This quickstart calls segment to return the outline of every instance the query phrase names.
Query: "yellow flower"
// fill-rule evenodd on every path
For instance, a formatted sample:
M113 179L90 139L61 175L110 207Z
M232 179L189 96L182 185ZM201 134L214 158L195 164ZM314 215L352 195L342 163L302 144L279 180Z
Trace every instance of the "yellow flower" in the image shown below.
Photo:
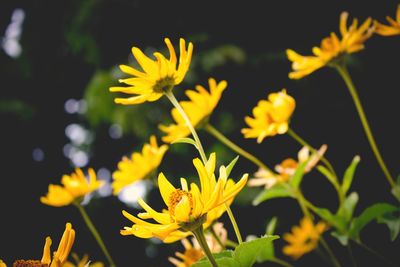
M81 169L77 168L73 174L69 175L63 175L61 182L63 186L50 184L48 188L48 192L47 195L40 198L40 201L44 204L56 207L66 206L69 205L75 201L79 201L86 195L96 190L102 186L103 182L97 180L95 171L90 167L88 171L89 177L89 182L86 178L84 174Z
M104 267L104 264L100 262L97 262L91 263L89 259L89 257L86 253L82 258L80 258L74 253L72 253L72 257L73 257L76 263L76 264L73 263L68 261L63 264L62 267L87 267L85 266L92 267Z
M112 184L114 194L118 194L124 187L128 185L148 177L151 173L157 169L161 162L165 153L168 149L167 145L158 146L157 141L155 136L151 136L149 143L144 145L141 153L135 151L131 156L131 158L124 157L118 164L118 170L113 173L113 178L114 180Z
M224 210L220 206L225 203L229 204L246 184L248 175L246 174L236 183L228 179L225 166L220 167L218 181L214 174L216 159L215 153L212 153L209 160L205 165L197 158L192 161L198 173L200 179L201 189L194 183L190 183L190 190L186 178L180 178L181 185L181 189L175 188L166 178L162 172L159 176L158 182L160 193L167 207L162 212L158 212L151 208L142 198L138 202L146 212L138 214L138 218L123 210L123 215L135 224L131 227L125 227L121 232L122 235L134 235L141 238L149 238L156 237L162 240L166 243L174 242L181 239L190 234L189 232L195 230L204 224L204 228L209 227L214 216L222 214ZM157 223L151 223L144 220L147 219L152 219Z
M310 74L342 56L342 55L354 53L364 49L364 43L373 33L374 29L371 18L369 18L358 28L358 20L354 18L350 27L347 26L348 12L343 12L340 17L340 28L341 40L335 33L331 33L329 37L324 38L321 43L320 47L312 47L313 56L303 56L290 49L286 50L289 61L292 61L292 66L293 72L289 72L289 78L294 79L299 79Z
M289 244L283 247L283 253L290 256L294 259L298 259L305 254L310 252L316 248L318 244L319 239L322 233L327 230L327 225L323 222L318 222L315 226L311 219L305 216L300 222L300 226L294 226L292 229L292 233L287 233L282 236Z
M110 92L119 92L137 95L129 98L116 98L115 102L119 104L129 105L138 104L148 101L152 102L158 100L166 92L173 89L174 86L180 84L184 78L189 68L193 50L193 44L189 43L187 50L186 47L185 40L181 38L180 41L180 53L179 64L177 61L177 57L173 46L168 38L165 38L164 40L168 48L170 56L168 60L165 56L158 52L153 54L156 59L155 61L146 56L139 48L135 47L132 48L133 55L144 72L125 65L120 65L121 71L125 73L133 76L133 78L122 79L118 81L128 85L127 87L111 87Z
M187 238L181 239L181 241L185 249L184 253L178 252L174 253L177 258L169 257L168 260L177 267L189 267L205 256L204 252L195 238L191 238L191 243ZM222 251L223 249L216 239L215 239L211 233L207 233L205 237L208 245L212 253L217 253ZM227 237L227 232L224 228L222 223L218 223L213 225L213 229L223 244L225 244Z
M385 36L389 36L400 35L400 3L397 8L396 15L396 20L395 20L388 16L386 16L386 18L390 25L386 25L382 24L377 21L375 21L375 28L376 26L375 32L380 35Z
M253 110L254 119L248 116L245 117L245 121L251 128L245 128L241 131L244 135L245 138L257 138L257 142L261 143L266 136L273 136L277 134L283 134L287 132L289 120L295 108L296 104L295 100L287 94L285 88L281 92L268 94L268 100L261 100Z
M51 237L46 237L45 244L43 250L43 255L41 260L18 260L13 263L13 267L62 267L66 261L73 245L75 238L75 231L72 227L71 223L67 223L63 235L61 239L57 250L52 254L50 250L52 242ZM5 267L5 264L2 266L2 262L0 260L0 266Z
M227 88L227 81L222 81L217 84L216 80L210 77L209 82L210 91L206 90L203 86L199 85L196 86L196 90L186 90L185 94L189 97L190 101L181 101L180 104L189 118L193 126L198 128L207 120L215 108L221 98L222 92ZM172 117L176 123L167 126L163 125L158 126L160 129L167 134L162 139L165 143L170 143L178 139L190 135L190 131L182 116L175 107L171 112Z
M7 266L0 258L0 267L7 267Z

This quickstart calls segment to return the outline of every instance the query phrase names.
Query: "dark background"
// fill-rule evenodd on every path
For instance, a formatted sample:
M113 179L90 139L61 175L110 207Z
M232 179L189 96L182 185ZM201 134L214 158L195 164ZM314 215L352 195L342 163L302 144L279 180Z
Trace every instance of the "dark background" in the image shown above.
M22 8L25 12L21 38L22 54L14 60L0 49L1 96L0 115L1 119L0 232L0 258L9 263L18 258L40 258L45 236L50 234L56 244L67 221L71 221L77 230L77 238L73 250L80 254L89 253L93 260L106 261L74 207L54 208L40 204L39 198L46 193L48 183L59 183L62 174L72 172L74 167L63 153L63 146L70 142L64 133L67 125L78 122L94 133L94 140L85 148L91 157L88 165L96 169L105 167L113 172L122 155L139 150L151 133L125 129L122 138L112 139L108 134L110 120L94 121L83 114L67 114L64 109L64 102L70 98L82 99L98 70L109 72L115 65L127 62L131 46L154 49L164 48L163 37L170 37L175 45L180 37L194 42L196 60L192 74L180 88L192 88L195 83L206 84L209 76L228 80L228 87L211 121L231 138L257 155L271 167L287 157L295 157L300 146L286 135L267 139L259 146L254 139L244 140L239 130L245 126L243 119L261 98L265 98L267 94L285 88L298 102L290 126L316 147L326 142L329 147L327 154L340 175L356 154L362 158L352 189L360 194L356 215L374 202L396 202L389 192L389 187L369 147L351 99L341 78L331 69L325 68L299 81L289 80L290 63L283 54L287 47L306 54L332 31L338 32L339 14L349 10L351 18L356 17L362 20L369 16L383 21L386 15L394 16L398 1L222 1L120 1L90 0L86 1L0 1L0 37L5 33L14 8ZM365 50L353 56L350 69L377 141L389 169L395 177L399 174L399 139L398 115L400 44L400 36L387 38L375 36L366 43ZM181 248L180 244L158 246L137 238L119 236L119 229L131 223L120 214L123 208L135 214L139 211L127 207L115 197L93 199L87 208L118 266L170 266L165 259ZM301 213L296 203L289 199L271 200L254 208L242 193L239 202L232 207L244 235L264 233L266 219L276 215L279 219L278 234L286 232L301 219ZM399 241L390 242L388 229L384 225L373 223L363 231L362 239L370 246L398 264ZM306 176L302 187L306 196L318 205L336 209L336 195L330 186L317 172ZM193 171L190 161L192 150L177 148L168 152L160 168L172 177L186 176ZM164 99L156 103L144 104L144 109L161 109L158 113L152 113L146 129L156 129L158 123L169 114L169 103ZM355 256L360 266L385 266L382 260L354 245ZM221 151L222 162L228 162L234 155L201 132L207 150ZM347 251L327 234L326 238L345 267L350 265ZM314 252L297 261L296 266L326 266ZM253 173L257 168L242 158L233 172L238 176L245 172ZM31 155L37 147L45 154L41 161L35 161ZM276 243L278 256L287 259L280 252L284 242L281 238ZM229 230L231 239L236 239L225 215L222 219ZM96 88L103 92L108 90L109 83L105 82ZM157 189L150 192L157 203ZM227 52L219 59L219 51ZM226 51L227 45L236 49ZM136 108L124 107L134 112Z

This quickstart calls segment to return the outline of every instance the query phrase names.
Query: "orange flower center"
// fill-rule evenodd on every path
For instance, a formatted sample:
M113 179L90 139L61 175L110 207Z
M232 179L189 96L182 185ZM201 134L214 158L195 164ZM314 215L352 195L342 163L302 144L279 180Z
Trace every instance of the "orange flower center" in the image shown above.
M46 264L41 263L41 261L37 260L17 260L13 263L13 267L48 267L48 265Z
M171 216L174 216L175 214L175 208L178 203L182 200L183 196L185 196L188 198L190 205L191 209L190 214L192 213L193 205L193 201L192 194L183 190L179 189L177 189L172 193L170 194L169 199L169 209L168 209Z

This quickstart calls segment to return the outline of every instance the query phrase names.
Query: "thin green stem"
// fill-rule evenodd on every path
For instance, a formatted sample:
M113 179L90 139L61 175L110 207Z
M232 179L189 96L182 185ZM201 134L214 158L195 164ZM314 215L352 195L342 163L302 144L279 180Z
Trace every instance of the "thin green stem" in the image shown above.
M309 210L308 211L307 202L308 202L305 198L300 189L299 187L296 192L296 198L305 217L312 219L313 217Z
M380 166L387 180L392 188L394 188L396 184L388 169L387 168L385 163L378 148L371 130L366 116L364 110L353 82L347 69L345 65L336 64L335 67L338 72L343 79L351 95L359 116L366 135L369 143L378 163Z
M93 235L102 251L106 257L111 267L115 267L116 266L104 243L99 233L92 222L90 218L86 212L83 206L78 203L75 203L75 205L78 209L80 212L87 226Z
M236 248L239 244L231 240L227 239L226 244L227 247Z
M225 145L235 152L252 162L259 167L266 170L271 171L263 162L256 157L250 153L246 151L234 143L214 127L210 124L208 123L202 128L205 130Z
M361 247L369 252L382 260L387 264L393 266L399 266L390 261L384 256L379 253L365 244L360 241L359 241L353 239L349 239L359 245Z
M269 261L273 262L285 267L294 267L294 266L287 262L281 259L275 257L275 258L270 259Z
M218 267L218 266L206 241L204 234L203 228L201 225L199 228L193 231L193 233L197 240L199 244L203 250L210 262L213 267Z
M204 151L203 147L195 129L186 113L181 106L177 100L172 92L173 91L167 91L165 94L170 101L173 105L176 108L183 118L191 133L195 141L197 146L197 150L198 150L202 160L204 164L207 162L207 158Z
M357 267L358 266L356 262L356 260L354 256L354 254L351 247L351 243L349 242L346 247L347 247L348 252L352 263L353 267Z
M242 237L237 223L233 214L229 206L225 202L225 207L227 211L229 217L231 221L236 236L239 244L240 244L244 241L242 241Z
M326 241L324 239L322 235L321 235L319 240L322 245L328 254L333 264L333 266L337 267L341 267L341 266L338 260L334 254L333 253Z
M222 242L220 238L214 229L213 225L214 226L213 224L210 228L210 232L215 240L217 241L217 243L221 246L222 250L225 250L226 248L224 244Z

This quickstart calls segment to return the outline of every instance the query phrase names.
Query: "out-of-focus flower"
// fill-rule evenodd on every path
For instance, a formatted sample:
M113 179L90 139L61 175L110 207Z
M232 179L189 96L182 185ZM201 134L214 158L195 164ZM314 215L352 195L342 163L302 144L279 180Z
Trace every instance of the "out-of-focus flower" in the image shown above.
M335 33L331 33L329 37L324 38L321 42L320 47L316 46L312 48L313 56L303 56L290 49L286 50L289 61L292 61L292 66L293 72L289 72L289 78L294 79L299 79L304 77L321 68L345 54L351 54L364 49L364 44L366 40L370 38L374 31L374 27L371 18L366 19L362 25L358 28L358 20L354 18L349 28L347 25L348 13L343 11L340 17L340 28L341 40Z
M375 32L378 34L384 36L389 36L400 35L400 3L397 7L396 16L396 20L388 16L386 16L386 19L389 23L389 25L382 24L377 21L375 21L375 27L376 25Z
M118 164L118 170L113 173L113 180L112 185L114 194L118 194L124 187L138 181L146 178L150 176L157 168L160 164L166 151L168 150L168 146L164 145L158 146L157 141L155 136L150 136L150 142L145 144L142 149L142 153L136 152L133 153L130 158L124 157Z
M40 201L44 204L56 207L66 206L70 204L75 201L81 201L84 196L98 189L103 185L103 181L98 181L96 175L95 171L91 168L88 169L89 179L87 179L81 169L77 168L73 174L67 175L63 175L61 182L63 186L50 184L48 188L48 192L46 196L41 196Z
M68 261L63 264L62 267L87 267L85 266L92 267L104 267L104 264L101 262L97 262L91 263L89 259L89 257L86 253L81 259L77 254L73 253L72 252L72 256L75 262L75 263Z
M157 60L153 60L146 56L139 48L135 47L132 48L133 55L139 64L143 71L138 70L126 65L120 65L120 69L125 73L133 76L132 78L120 79L119 82L127 84L127 87L111 87L110 92L119 92L136 95L128 98L116 98L115 102L119 104L129 105L138 104L148 101L152 102L157 100L163 96L163 94L173 89L174 86L180 84L184 78L189 68L193 50L193 44L190 42L186 50L186 44L184 39L180 38L180 54L179 63L177 62L177 58L174 47L169 39L165 38L164 40L169 50L170 58L168 59L160 53L156 51L153 55Z
M178 252L175 253L176 258L172 257L169 257L168 260L177 267L189 267L205 256L204 252L196 239L194 238L191 239L191 243L187 238L181 239L181 241L185 249L184 253ZM217 253L222 251L223 249L217 240L213 236L211 233L207 233L205 236L209 248L212 253ZM220 240L222 244L225 244L227 237L227 232L222 223L217 223L212 226L216 234Z
M264 138L278 134L283 134L287 132L288 128L289 120L295 108L296 104L295 100L287 94L285 88L283 90L277 93L272 93L268 95L268 100L260 100L255 108L253 108L253 114L254 118L247 116L245 117L245 121L250 128L245 128L241 131L244 135L245 138L256 138L258 143L262 142Z
M227 81L222 81L217 84L216 80L210 77L209 82L209 91L200 85L195 86L196 90L186 90L185 94L189 97L190 101L181 101L180 104L190 120L194 128L198 128L207 121L209 117L217 105L221 97L222 93L227 87ZM190 134L190 130L181 115L176 108L172 108L171 114L176 124L164 125L159 125L160 129L168 135L161 138L165 142L170 143L180 138L186 137Z
M294 175L297 169L302 163L307 162L306 166L304 168L304 173L310 172L318 163L325 153L327 149L327 145L323 144L320 148L316 153L310 153L309 147L303 147L298 153L298 160L290 158L284 160L279 164L275 166L276 173L261 168L254 174L254 178L250 179L248 183L249 186L265 186L266 189L268 189L279 183L284 183L289 181L290 177Z
M0 258L0 267L7 267L7 266Z
M290 256L294 259L298 259L305 254L310 252L318 246L318 242L322 233L327 230L327 225L323 222L318 222L315 226L310 218L304 217L300 222L300 226L294 226L291 233L287 233L282 236L289 244L283 247L283 253Z
M192 161L198 173L201 186L201 191L195 183L190 183L190 191L186 179L180 178L181 189L175 188L166 178L162 172L159 176L158 182L160 193L167 207L162 212L158 212L151 208L144 200L140 199L138 202L146 212L138 214L138 218L123 210L123 215L135 224L131 227L126 227L121 232L122 235L134 235L141 238L150 238L155 237L160 239L167 243L174 242L183 238L190 234L190 232L196 230L204 224L204 228L211 224L208 214L225 203L230 203L246 184L248 175L246 173L236 184L228 179L225 166L221 166L219 172L219 177L217 180L214 174L216 162L216 156L213 152L205 165L197 158ZM158 223L149 223L144 219L153 219ZM219 211L222 214L225 209Z

